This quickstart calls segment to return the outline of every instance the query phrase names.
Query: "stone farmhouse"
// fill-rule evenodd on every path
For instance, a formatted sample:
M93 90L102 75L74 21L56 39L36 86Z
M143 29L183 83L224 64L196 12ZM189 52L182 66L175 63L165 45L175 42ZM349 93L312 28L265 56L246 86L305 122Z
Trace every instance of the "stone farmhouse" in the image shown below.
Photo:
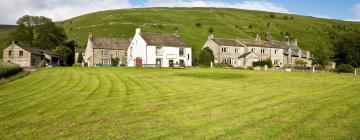
M308 65L306 66L311 66L310 53L307 51L302 50L297 46L297 42L295 41L291 43L290 42L270 41L262 41L258 35L255 40L235 39L214 38L211 34L203 46L203 48L210 48L213 52L215 60L214 64L215 63L227 63L235 67L252 67L253 62L265 60L270 57L275 67L294 66L297 60L304 60Z
M88 66L108 66L112 64L112 59L119 58L119 65L126 65L126 52L130 44L130 40L126 39L109 38L95 37L90 33L85 51L85 54L83 58L86 64L87 62Z
M169 35L164 34L152 33L141 33L141 31L138 27L135 32L135 34L128 50L127 51L128 56L127 57L127 67L133 67L141 65L146 66L172 67L179 66L188 67L192 66L192 48L186 45L181 39L177 33L173 34L167 34Z
M45 50L38 48L25 46L16 44L14 40L11 45L3 50L3 62L6 63L12 63L17 64L21 67L34 67L41 63L41 62L45 60L46 64L49 65L60 65L60 60L61 62L60 56L53 52L49 50Z

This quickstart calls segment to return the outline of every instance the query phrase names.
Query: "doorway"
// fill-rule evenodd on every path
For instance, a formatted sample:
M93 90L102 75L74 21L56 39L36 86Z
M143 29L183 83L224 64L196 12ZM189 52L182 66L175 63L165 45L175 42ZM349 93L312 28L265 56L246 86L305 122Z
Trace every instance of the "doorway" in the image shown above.
M174 67L174 60L169 60L169 67Z

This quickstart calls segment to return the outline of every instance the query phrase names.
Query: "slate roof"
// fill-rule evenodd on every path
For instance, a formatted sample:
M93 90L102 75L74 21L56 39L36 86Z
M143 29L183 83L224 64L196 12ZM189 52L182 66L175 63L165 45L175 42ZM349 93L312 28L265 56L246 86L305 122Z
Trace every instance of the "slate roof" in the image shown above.
M96 37L92 37L91 40L93 44L94 49L102 49L119 50L128 50L126 49L130 46L130 42L131 43L129 39L110 38Z
M251 54L252 53L254 52L247 52L243 54L238 57L239 58L244 58Z
M221 46L232 46L245 47L244 44L243 44L236 40L230 39L223 39L219 38L216 38L212 39L215 43Z
M167 34L151 33L141 33L140 35L145 41L148 45L155 46L164 46L181 47L188 47L185 42L181 40L181 38L176 36L176 35Z
M260 41L252 40L242 39L244 40L240 40L240 42L248 46L260 47L273 48L284 48L285 46L286 45L282 43L277 41Z
M46 50L39 48L35 47L31 47L22 45L15 44L18 46L26 51L27 51L33 54L37 54L41 55L45 54L55 57L59 57L59 55L54 52L50 50Z

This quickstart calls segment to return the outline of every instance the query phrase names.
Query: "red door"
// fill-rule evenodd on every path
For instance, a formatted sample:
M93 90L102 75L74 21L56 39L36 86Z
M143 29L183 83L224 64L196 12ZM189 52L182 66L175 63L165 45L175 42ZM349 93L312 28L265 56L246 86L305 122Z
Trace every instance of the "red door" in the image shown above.
M139 67L143 66L142 65L142 58L141 57L137 57L135 61L136 62L136 66Z

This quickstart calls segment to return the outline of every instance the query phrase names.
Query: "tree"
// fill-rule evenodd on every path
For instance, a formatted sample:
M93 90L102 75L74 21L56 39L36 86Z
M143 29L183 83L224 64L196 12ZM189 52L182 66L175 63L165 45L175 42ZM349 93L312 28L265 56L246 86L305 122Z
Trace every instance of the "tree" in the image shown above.
M275 16L273 13L271 14L270 15L271 18L275 18Z
M359 67L360 65L360 32L349 32L338 36L340 37L335 41L334 46L334 54L335 52L334 58L335 62L339 65L344 64L349 64L353 66L354 67Z
M51 19L41 16L32 16L26 15L17 20L17 22L18 26L17 26L15 31L11 33L12 39L13 40L17 40L20 44L32 46L40 47L44 49L52 49L63 44L65 42L66 38L65 32L63 28L53 23Z
M64 59L66 64L64 65L71 66L75 63L74 57L75 59L75 49L77 46L76 42L72 40L68 42L67 42L62 46L56 47L55 52L56 52L60 55L62 59Z
M199 54L198 64L204 66L209 66L211 62L214 62L214 57L213 52L210 48L206 47L207 48L202 49Z
M199 22L194 25L199 28L203 25Z
M83 60L83 56L81 52L79 52L77 59L77 63L81 63L85 60Z
M289 17L288 16L284 16L283 19L285 20L289 20Z
M331 58L333 53L331 48L327 47L324 46L330 46L328 45L324 45L320 43L318 43L315 48L311 51L313 63L313 65L317 65L321 67L321 68L325 68L325 66L329 65L331 61Z

